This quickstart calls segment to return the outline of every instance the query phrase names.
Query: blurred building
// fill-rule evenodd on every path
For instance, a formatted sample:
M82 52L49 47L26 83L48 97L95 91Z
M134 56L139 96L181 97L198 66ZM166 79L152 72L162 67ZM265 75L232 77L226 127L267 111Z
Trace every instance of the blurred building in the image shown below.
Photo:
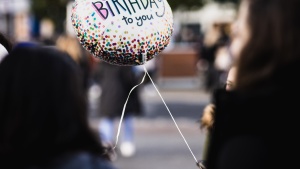
M200 9L198 10L191 10L187 11L183 9L179 9L173 12L174 14L174 20L176 27L174 38L179 36L183 37L179 38L184 40L185 35L186 37L187 27L191 31L196 35L203 33L205 34L214 24L222 24L231 23L235 20L236 14L237 13L235 4L231 3L219 3L211 2L209 3L208 3ZM183 35L180 35L180 33L183 33Z
M30 0L0 0L0 31L7 35L10 38L15 41L25 41L30 39L30 35L31 29L30 22Z
M190 10L180 9L173 11L174 25L174 30L171 44L160 54L159 61L158 79L160 84L168 86L172 85L177 88L196 88L203 87L203 79L200 77L203 73L198 70L204 70L204 68L199 69L198 63L200 56L200 50L203 43L203 38L211 28L215 26L222 27L229 31L231 23L233 23L237 13L235 4L229 3L221 3L210 2L198 10Z

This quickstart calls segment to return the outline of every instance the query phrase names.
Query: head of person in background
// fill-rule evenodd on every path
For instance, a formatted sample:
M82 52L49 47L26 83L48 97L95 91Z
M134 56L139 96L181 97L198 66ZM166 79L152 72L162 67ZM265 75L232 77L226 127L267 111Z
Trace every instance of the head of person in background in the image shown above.
M74 36L67 35L65 34L61 34L56 41L56 47L60 50L69 54L74 61L79 65L81 69L81 73L83 74L83 85L86 90L88 89L90 82L89 83L91 76L91 61L87 51L81 46L79 40Z
M58 49L63 51L69 54L75 62L79 64L82 58L82 47L79 42L77 38L75 37L63 34L58 37L56 41L56 46Z
M54 48L50 48L37 46L30 46L28 47L17 47L6 57L5 57L0 65L0 133L1 137L0 144L0 160L3 165L7 164L13 168L39 167L55 165L71 165L74 163L82 165L90 160L94 162L98 159L108 159L105 148L100 143L98 136L95 136L88 124L87 115L87 104L82 86L82 80L78 66L70 56Z
M239 42L239 47L236 47L237 65L236 84L236 88L242 90L254 90L259 86L263 86L270 85L270 83L275 83L271 80L282 72L286 71L288 67L292 68L290 65L300 64L300 25L298 21L300 16L300 11L298 8L300 5L300 1L294 0L287 1L283 0L267 0L263 1L259 0L243 0L240 8L238 21L237 22L237 28L234 41ZM283 78L286 75L282 75Z
M0 34L0 63L2 59L9 53L10 53L13 47L12 43L6 36L1 33Z

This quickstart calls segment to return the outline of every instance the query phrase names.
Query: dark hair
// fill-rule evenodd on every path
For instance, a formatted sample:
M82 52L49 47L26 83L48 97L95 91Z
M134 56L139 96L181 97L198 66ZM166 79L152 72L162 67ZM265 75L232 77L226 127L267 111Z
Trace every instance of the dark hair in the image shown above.
M244 3L247 3L248 11L247 25L250 33L250 38L249 40L241 52L240 58L238 60L238 67L236 83L236 89L254 89L256 86L268 83L269 79L273 76L276 71L295 61L300 59L300 24L299 20L300 16L300 12L299 8L300 4L300 0L245 0Z
M41 165L46 165L58 156L74 152L79 152L83 151L92 153L108 159L105 150L99 142L98 138L89 128L87 117L87 102L84 91L82 87L80 71L78 65L73 61L69 55L52 48L34 46L30 47L19 47L14 49L3 61L0 65L0 147L0 157L1 165L6 162L14 162L9 165L20 165L24 166Z
M4 34L0 33L0 44L1 44L5 47L9 54L11 51L13 46L12 43Z

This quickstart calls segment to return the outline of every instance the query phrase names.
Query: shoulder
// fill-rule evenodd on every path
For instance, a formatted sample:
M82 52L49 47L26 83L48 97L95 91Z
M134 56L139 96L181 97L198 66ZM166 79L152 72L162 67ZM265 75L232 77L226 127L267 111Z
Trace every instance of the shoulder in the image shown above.
M240 168L247 169L254 169L252 168L260 169L267 168L266 162L267 160L267 151L265 143L259 138L252 136L243 135L243 136L236 137L228 141L223 147L217 158L218 159L218 163L221 169L236 169Z
M68 155L59 159L54 165L53 169L83 169L81 168L88 169L116 169L112 164L111 162L102 158L89 153L84 153L78 153L70 155Z

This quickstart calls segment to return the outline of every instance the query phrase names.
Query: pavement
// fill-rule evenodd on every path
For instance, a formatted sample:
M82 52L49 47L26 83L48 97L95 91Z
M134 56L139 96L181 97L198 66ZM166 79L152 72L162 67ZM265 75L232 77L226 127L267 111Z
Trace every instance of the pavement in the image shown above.
M141 95L144 106L145 115L135 119L134 123L135 127L135 138L136 152L134 156L130 157L122 157L120 153L116 149L117 157L112 163L119 169L189 169L197 168L195 158L199 161L202 157L202 153L205 137L206 136L204 131L200 130L199 118L200 118L204 107L210 102L210 94L202 90L202 88L183 83L178 86L174 85L174 80L168 82L170 83L169 88L166 80L163 85L157 84L157 91L152 83L142 86ZM93 112L96 107L96 99L101 93L101 88L93 87L91 94L91 114L90 121L91 127L97 130L99 119ZM116 128L118 127L118 123L116 123Z

